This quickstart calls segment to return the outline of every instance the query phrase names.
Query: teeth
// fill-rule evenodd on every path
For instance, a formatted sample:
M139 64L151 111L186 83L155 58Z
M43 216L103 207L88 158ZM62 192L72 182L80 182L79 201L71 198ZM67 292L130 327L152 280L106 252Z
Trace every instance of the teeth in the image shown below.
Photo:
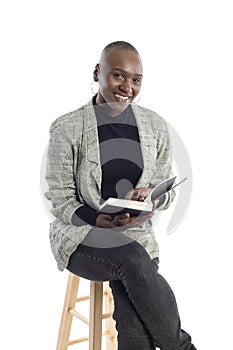
M126 101L130 98L127 96L123 96L116 93L115 96L121 101Z

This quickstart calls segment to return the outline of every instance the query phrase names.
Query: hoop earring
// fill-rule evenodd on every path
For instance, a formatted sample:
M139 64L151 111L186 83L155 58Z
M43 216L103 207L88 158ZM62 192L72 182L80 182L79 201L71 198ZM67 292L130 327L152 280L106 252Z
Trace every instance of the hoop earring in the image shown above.
M140 102L141 98L141 94L140 96L139 94L138 99L137 101L133 100L133 103L137 103Z
M96 82L93 80L91 84L91 91L93 95L96 95L97 94L99 90L99 86L98 82Z

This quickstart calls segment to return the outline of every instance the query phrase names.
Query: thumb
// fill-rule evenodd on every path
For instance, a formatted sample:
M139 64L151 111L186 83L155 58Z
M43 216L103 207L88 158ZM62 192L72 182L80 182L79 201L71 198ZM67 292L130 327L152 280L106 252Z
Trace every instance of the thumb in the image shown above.
M129 213L124 213L120 215L119 218L121 220L127 219L131 216L130 215Z
M159 202L159 199L156 199L153 203L153 210L155 210Z

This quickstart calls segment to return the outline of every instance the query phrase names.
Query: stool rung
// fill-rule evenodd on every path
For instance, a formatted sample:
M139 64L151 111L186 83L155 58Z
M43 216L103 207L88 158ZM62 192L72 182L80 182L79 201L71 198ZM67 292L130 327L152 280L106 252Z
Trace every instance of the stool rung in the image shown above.
M78 343L85 342L83 341L88 341L89 339L89 337L82 337L84 338L80 338L75 340L69 341L68 346L70 345L74 345Z
M104 319L112 317L112 312L110 312L102 314L102 319Z
M69 313L74 316L88 325L89 325L89 320L87 318L77 311L72 309L71 310L70 308ZM110 312L102 314L102 319L106 319L112 317L112 312Z
M85 301L90 299L90 296L85 296L81 297L78 297L76 300L76 302L80 302Z
M74 345L78 343L85 342L83 341L88 341L89 339L89 337L84 337L82 338L81 338L74 340L69 341L68 346L70 345ZM103 332L102 335L103 336L109 335L109 331L107 330Z
M74 316L88 325L89 325L89 320L84 316L80 313L75 310L71 309L70 308L69 313Z

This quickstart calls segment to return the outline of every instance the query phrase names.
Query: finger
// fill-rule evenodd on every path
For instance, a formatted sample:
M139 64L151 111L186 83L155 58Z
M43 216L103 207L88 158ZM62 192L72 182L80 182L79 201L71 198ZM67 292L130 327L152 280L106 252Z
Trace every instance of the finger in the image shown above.
M131 220L131 218L130 217L126 218L122 219L124 218L120 218L119 217L115 218L113 222L117 227L127 225Z
M130 218L130 214L128 213L120 215L114 217L114 221L115 223L119 223L124 224L128 222Z
M120 220L124 220L129 218L130 216L130 214L128 213L124 213L119 215L116 217Z
M106 215L106 219L110 222L114 220L114 217L110 215Z
M126 199L131 200L134 194L135 190L133 189L134 190L130 190L130 191L126 193L125 198Z

